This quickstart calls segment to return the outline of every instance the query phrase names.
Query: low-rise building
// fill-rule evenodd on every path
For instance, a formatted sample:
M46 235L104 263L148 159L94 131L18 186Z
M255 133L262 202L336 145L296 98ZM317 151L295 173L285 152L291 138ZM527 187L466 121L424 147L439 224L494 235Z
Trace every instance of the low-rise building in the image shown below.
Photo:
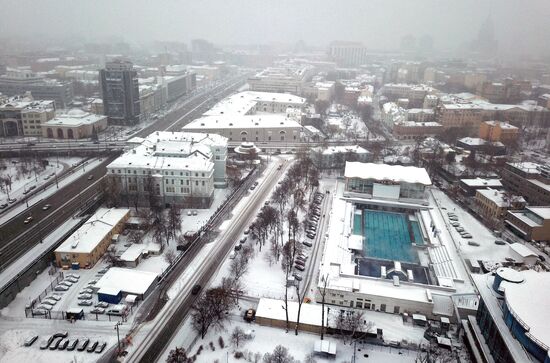
M434 137L440 134L444 131L442 125L436 122L425 122L405 121L401 121L393 124L392 135L399 140L415 140L422 139L428 137Z
M41 125L42 136L47 138L68 139L76 139L89 138L106 129L108 125L108 120L107 116L87 113L78 109L74 109L64 114L59 115Z
M501 142L505 144L509 144L515 142L519 135L519 129L516 127L505 122L493 121L486 121L481 123L479 131L479 137L488 141L493 142Z
M104 291L104 295L111 296L116 296L120 300L127 297L129 295L133 295L140 300L144 300L151 292L155 288L158 274L154 272L144 271L133 269L115 267L111 267L97 282L94 286L94 289L98 289L98 293Z
M520 162L518 163L506 163L501 170L502 181L505 187L513 193L524 197L529 203L537 205L550 205L550 167L532 162Z
M29 95L21 97L22 96L7 98L0 105L0 136L6 137L13 136L42 136L42 125L55 116L55 101L36 101Z
M486 188L488 189L478 189L476 192L475 199L476 209L481 216L490 224L495 224L503 220L508 209L520 209L524 207L526 203L522 196L511 196L502 191Z
M344 169L346 162L353 161L367 163L371 158L371 153L367 150L357 145L351 146L334 146L326 148L319 148L312 150L312 161L319 169Z
M522 210L507 211L505 222L506 226L517 235L528 241L532 240L539 241L550 241L550 207L546 206L529 206Z
M462 192L465 196L472 197L476 195L477 190L490 188L494 190L500 190L504 187L499 179L490 179L475 177L477 178L464 179L460 179L459 186Z
M93 267L98 260L102 257L111 243L112 236L121 232L124 228L125 221L129 218L130 213L129 209L119 208L100 208L79 228L72 234L54 251L56 262L59 267L70 267L74 264L81 268L88 268Z

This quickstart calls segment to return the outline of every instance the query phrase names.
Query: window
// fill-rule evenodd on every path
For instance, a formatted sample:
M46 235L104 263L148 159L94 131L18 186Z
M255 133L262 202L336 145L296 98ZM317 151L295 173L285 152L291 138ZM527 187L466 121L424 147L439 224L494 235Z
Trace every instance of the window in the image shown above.
M380 307L380 311L385 312L386 312L386 304L381 304Z
M400 306L394 306L394 314L399 314L400 310Z
M202 177L205 177L205 173L202 173Z
M205 186L205 181L202 181L202 186Z
M196 186L200 185L199 184L198 180L197 182L196 180Z

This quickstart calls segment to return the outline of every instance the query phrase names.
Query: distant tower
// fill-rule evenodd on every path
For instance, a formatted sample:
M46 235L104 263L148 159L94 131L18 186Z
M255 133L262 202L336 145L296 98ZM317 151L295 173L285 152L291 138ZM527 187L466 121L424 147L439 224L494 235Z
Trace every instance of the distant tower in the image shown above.
M105 68L100 70L99 75L99 79L103 102L105 115L108 115L110 124L125 125L133 125L139 122L140 115L139 92L139 87L137 73L133 68L133 64L130 61L116 60L111 62L107 62Z
M498 43L495 36L494 24L491 15L489 15L480 27L476 41L474 43L474 50L482 54L490 55L495 54L498 49Z

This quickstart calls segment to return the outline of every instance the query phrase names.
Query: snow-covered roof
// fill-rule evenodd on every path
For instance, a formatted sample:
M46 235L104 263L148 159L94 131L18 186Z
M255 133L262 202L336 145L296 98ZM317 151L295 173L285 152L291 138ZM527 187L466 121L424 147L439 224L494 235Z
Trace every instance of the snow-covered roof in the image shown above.
M374 179L380 181L386 181L412 183L419 183L425 185L431 185L431 181L429 176L425 169L411 166L390 165L384 164L365 163L357 162L346 162L345 173L345 178Z
M88 113L78 109L74 109L65 114L60 115L48 121L43 124L45 126L64 126L77 127L85 125L91 125L101 121L107 119L107 116Z
M101 208L96 211L92 217L62 243L54 252L63 253L91 253L97 246L112 231L113 227L129 214L129 209L123 208Z
M350 153L367 154L371 153L369 151L357 145L343 145L341 146L332 146L328 147L325 149L321 149L323 155L328 155L342 153Z
M524 327L527 331L526 335L543 344L550 347L550 329L548 329L548 323L550 320L550 273L546 272L537 272L533 270L521 271L524 281L520 283L511 283L503 281L501 284L505 292L505 297L507 306L516 319L523 323Z
M530 206L526 208L535 214L544 219L550 219L550 207L546 206Z
M304 106L306 102L305 98L297 96L291 94L266 92L244 91L225 98L212 107L211 109L204 113L204 116L233 115L244 115L250 113L253 107L254 107L258 104L268 103L266 104L277 103L291 105L299 108Z
M120 260L128 262L133 262L135 261L139 258L143 251L143 245L139 244L133 244L125 251L124 251L120 257Z
M470 187L502 187L502 183L501 183L500 179L487 179L476 177L478 178L466 179L460 179L461 182Z
M284 306L284 301L266 298L261 298L256 311L256 317L286 321L286 313L282 306ZM300 323L303 324L316 326L320 326L322 313L321 305L315 304L302 304L300 315ZM298 303L293 301L288 301L288 316L290 322L297 322ZM325 318L327 315L327 307L325 307Z
M204 116L189 123L183 127L183 130L200 130L215 131L221 129L235 128L236 129L275 128L302 128L301 124L294 120L288 118L283 114L257 114L253 115L231 115L209 116Z
M540 170L541 166L540 164L532 162L519 162L515 163L511 162L506 163L513 167L526 173L539 174L540 174Z
M96 284L95 286L100 289L104 288L117 289L126 293L140 295L144 294L155 281L158 275L157 273L132 269L115 267L111 267Z
M518 128L508 123L499 121L489 120L491 121L485 121L486 124L492 126L496 126L498 125L501 129L514 130L518 130Z
M516 242L509 245L511 249L517 253L519 255L523 257L537 257L537 254L535 253L526 246L524 244L518 243Z
M509 207L511 202L525 202L524 198L520 196L513 196L510 198L508 198L505 192L498 190L489 188L485 189L479 189L475 192L483 196L492 202L497 206L502 208Z

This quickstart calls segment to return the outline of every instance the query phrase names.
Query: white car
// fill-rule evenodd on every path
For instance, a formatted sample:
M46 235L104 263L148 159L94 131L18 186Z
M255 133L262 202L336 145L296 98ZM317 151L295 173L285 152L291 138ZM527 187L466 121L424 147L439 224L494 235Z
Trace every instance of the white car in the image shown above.
M57 285L54 289L56 291L68 291L69 287L65 286L67 285L62 285L61 284Z
M78 305L83 306L91 306L93 304L92 300L82 300L78 302Z
M88 300L92 298L92 295L88 293L85 293L78 295L77 299L82 300Z
M89 288L84 288L86 289L81 290L79 294L91 294L93 293L93 289Z
M40 304L37 308L37 309L41 309L49 311L51 311L53 307L49 305L45 304Z
M66 277L70 277L75 279L79 279L80 277L80 275L71 273L72 274L67 274Z
M54 306L57 302L56 300L44 299L43 301L42 299L41 305L47 305Z
M78 282L78 279L71 277L66 277L65 280L66 281L73 283L73 284Z
M74 284L72 282L65 280L63 280L63 281L59 283L59 285L63 285L65 286L70 287Z
M61 297L60 296L55 294L51 294L46 297L46 299L51 300L60 301L61 299Z

